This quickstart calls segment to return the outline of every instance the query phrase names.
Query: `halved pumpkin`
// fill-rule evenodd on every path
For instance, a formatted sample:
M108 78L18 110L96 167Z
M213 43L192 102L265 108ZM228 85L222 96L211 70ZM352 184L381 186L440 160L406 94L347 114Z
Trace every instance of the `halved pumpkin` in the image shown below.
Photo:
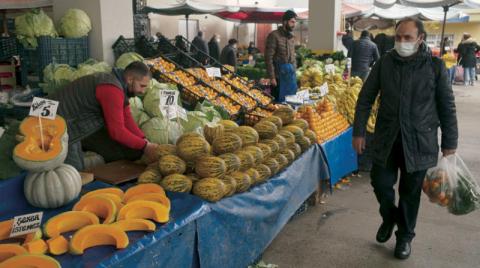
M63 233L77 230L87 225L98 224L99 220L98 216L91 212L87 211L68 211L57 215L49 219L45 224L43 228L44 232L47 237L55 237L59 236Z
M9 239L13 222L13 219L9 220L8 220L0 222L0 241L3 240ZM24 242L25 243L39 239L41 239L42 235L42 231L40 229L35 232L15 237L17 239L21 240L23 245Z
M42 239L38 239L27 243L23 245L27 251L31 254L45 254L47 251L48 250L48 246L46 242Z
M82 198L85 197L89 196L94 195L105 193L112 194L116 195L122 199L123 199L124 193L122 189L115 187L107 187L109 188L104 188L91 191L84 194Z
M68 141L67 126L65 121L62 117L57 115L54 120L42 119L42 131L40 131L40 125L38 117L28 117L23 120L19 128L20 133L24 136L24 140L14 148L13 155L13 159L19 167L32 172L41 172L50 170L62 164L66 158L68 150ZM43 132L43 140L41 134Z
M125 193L124 198L124 202L128 204L129 199L136 195L140 194L151 193L160 193L166 196L164 189L159 185L154 183L146 183L144 184L139 184L135 186L128 189Z
M28 253L26 249L23 247L19 245L15 244L0 244L0 263L12 257L19 255Z
M128 201L129 203L135 201L139 200L152 201L160 203L164 205L169 209L170 209L171 205L169 198L164 195L165 194L159 193L145 193L143 194L139 194L131 197Z
M82 199L75 204L72 210L77 211L87 211L91 212L104 220L101 222L106 224L111 223L115 220L117 213L118 209L114 202L106 197L98 196L93 196L86 198Z
M122 198L115 194L109 193L98 193L94 195L84 196L83 196L80 200L93 197L94 196L99 196L104 197L108 199L109 199L114 202L117 208L118 209L119 209L123 206L122 199Z
M53 258L49 256L45 255L33 254L22 254L8 259L5 261L0 263L0 268L6 268L19 267L26 268L24 267L33 268L60 268L61 266L59 262Z
M65 253L68 251L68 247L69 247L67 239L63 236L61 235L50 239L46 241L48 246L49 252L50 254L55 255L60 255Z
M169 218L169 210L166 206L162 204L157 202L141 200L137 200L129 203L124 206L120 210L118 214L117 220L132 219L150 219L160 223L168 222Z
M105 245L114 245L118 249L126 248L129 244L129 240L127 234L123 230L116 226L103 224L99 224L97 225L90 225L83 228L79 230L75 233L70 241L70 253L76 255L83 254L85 249L96 246Z
M155 231L156 227L155 223L149 220L143 219L124 219L126 220L121 220L111 224L112 225L119 227L121 229L126 232L131 231Z

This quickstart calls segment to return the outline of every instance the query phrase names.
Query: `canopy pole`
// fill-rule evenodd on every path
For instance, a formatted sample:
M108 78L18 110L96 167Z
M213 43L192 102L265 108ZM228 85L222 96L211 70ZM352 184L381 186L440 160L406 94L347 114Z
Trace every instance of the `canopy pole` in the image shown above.
M442 28L440 47L440 55L441 57L444 53L445 52L444 49L445 44L444 43L445 30L447 17L447 14L449 10L449 6L443 6L444 14L444 16Z
M186 19L186 36L188 41L190 41L189 38L189 15L187 14L185 15Z
M253 40L255 48L257 45L257 23L254 23L254 40Z

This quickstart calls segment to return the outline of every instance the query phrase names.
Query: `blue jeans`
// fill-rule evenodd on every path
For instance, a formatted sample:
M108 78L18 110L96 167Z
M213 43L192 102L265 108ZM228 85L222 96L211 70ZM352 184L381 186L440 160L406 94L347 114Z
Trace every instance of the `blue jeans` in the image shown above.
M464 77L465 85L469 84L473 85L474 83L476 74L475 73L475 67L465 67L464 70Z
M455 73L456 69L454 65L453 67L449 68L448 71L448 76L450 84L453 85L453 84L455 80Z

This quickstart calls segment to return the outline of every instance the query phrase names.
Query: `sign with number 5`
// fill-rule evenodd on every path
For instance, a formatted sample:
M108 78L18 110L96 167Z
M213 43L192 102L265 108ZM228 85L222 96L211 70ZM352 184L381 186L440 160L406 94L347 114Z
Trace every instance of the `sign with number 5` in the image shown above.
M58 101L55 101L47 99L36 97L34 97L34 98L31 105L29 115L31 116L35 116L53 120L54 119L55 119L59 103Z

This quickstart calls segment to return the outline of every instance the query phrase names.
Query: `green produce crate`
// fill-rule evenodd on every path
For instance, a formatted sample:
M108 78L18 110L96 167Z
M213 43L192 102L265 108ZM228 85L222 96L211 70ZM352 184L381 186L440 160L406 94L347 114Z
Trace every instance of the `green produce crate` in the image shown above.
M8 60L13 56L17 54L17 46L16 37L0 37L0 61L7 60Z

